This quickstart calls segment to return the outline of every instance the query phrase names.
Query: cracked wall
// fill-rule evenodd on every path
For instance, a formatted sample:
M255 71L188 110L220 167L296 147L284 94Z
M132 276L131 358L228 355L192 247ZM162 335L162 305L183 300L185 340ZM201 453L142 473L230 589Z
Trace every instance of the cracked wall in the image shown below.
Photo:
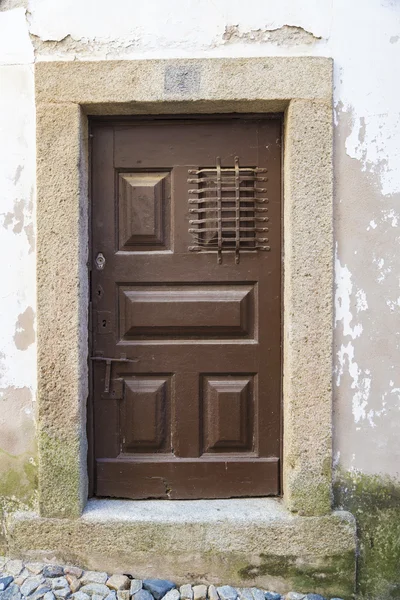
M158 1L134 7L130 0L119 0L112 8L103 0L94 9L90 1L65 0L55 3L50 0L0 0L0 75L1 79L0 144L0 248L5 259L0 297L0 388L9 389L17 407L20 402L18 390L29 389L33 397L23 396L26 407L34 406L36 381L34 327L30 326L35 312L35 286L34 165L35 161L33 77L33 62L48 60L91 60L222 56L233 57L289 55L332 56L334 60L335 146L335 290L334 441L335 466L343 471L387 476L400 480L400 394L399 321L400 301L399 270L400 182L400 116L395 69L400 57L400 4L392 0L357 0L350 5L343 0L264 2L256 0L188 3L184 0ZM27 448L33 448L33 429L29 429ZM34 410L27 417L33 424Z

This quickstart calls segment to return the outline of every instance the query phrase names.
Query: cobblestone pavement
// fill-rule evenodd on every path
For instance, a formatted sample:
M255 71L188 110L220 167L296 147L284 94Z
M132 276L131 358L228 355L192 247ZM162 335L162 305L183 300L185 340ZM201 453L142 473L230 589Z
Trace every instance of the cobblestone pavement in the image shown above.
M109 574L105 572L86 571L74 566L61 566L36 562L23 562L19 560L0 557L0 600L193 600L328 600L317 594L304 594L292 591L282 596L278 593L257 588L237 588L227 585L219 586L188 583L179 587L171 581L162 579L136 579L128 574ZM342 600L335 597L333 600Z

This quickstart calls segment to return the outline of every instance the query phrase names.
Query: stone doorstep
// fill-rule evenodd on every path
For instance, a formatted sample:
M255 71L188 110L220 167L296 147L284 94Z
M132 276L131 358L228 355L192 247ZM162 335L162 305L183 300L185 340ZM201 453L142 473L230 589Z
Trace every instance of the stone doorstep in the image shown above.
M190 501L157 501L89 500L82 516L77 519L58 519L41 517L34 513L21 512L10 515L7 520L8 555L29 560L49 560L78 565L86 569L119 573L129 573L138 578L154 577L171 579L179 585L191 581L214 584L229 583L241 587L255 586L284 593L294 589L306 593L312 591L328 596L350 598L355 589L355 565L356 529L354 517L346 511L337 511L325 516L308 517L296 516L286 510L280 500L266 498Z

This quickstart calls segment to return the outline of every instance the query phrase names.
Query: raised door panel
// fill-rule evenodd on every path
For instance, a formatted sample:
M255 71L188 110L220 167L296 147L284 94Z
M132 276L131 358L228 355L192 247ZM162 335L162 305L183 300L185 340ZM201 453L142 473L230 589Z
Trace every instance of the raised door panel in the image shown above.
M252 451L254 444L254 394L253 375L240 376L228 374L217 376L218 375L202 376L202 396L204 429L203 434L203 442L204 452L232 452L239 453Z
M147 375L143 376L126 377L125 385L124 401L121 405L121 419L122 453L161 452L171 451L168 447L170 436L170 387L168 378Z
M120 286L119 291L120 339L125 340L170 338L168 339L203 338L252 338L254 330L254 286L233 284L224 286L210 283L201 285L173 285L155 286L150 284L138 286Z
M118 184L119 198L118 207L119 217L118 221L119 227L119 249L124 251L155 250L165 250L169 248L170 240L170 203L171 185L169 172L119 172L118 177Z

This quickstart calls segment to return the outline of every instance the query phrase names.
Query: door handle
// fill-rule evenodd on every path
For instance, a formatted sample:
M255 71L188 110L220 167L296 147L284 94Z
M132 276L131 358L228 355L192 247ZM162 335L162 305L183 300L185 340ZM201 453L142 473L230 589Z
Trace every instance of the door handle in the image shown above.
M90 360L95 361L101 361L106 363L105 384L104 393L109 393L111 377L111 368L113 362L124 363L134 363L139 361L139 359L128 359L124 354L119 358L113 358L109 357L97 356L90 357Z

